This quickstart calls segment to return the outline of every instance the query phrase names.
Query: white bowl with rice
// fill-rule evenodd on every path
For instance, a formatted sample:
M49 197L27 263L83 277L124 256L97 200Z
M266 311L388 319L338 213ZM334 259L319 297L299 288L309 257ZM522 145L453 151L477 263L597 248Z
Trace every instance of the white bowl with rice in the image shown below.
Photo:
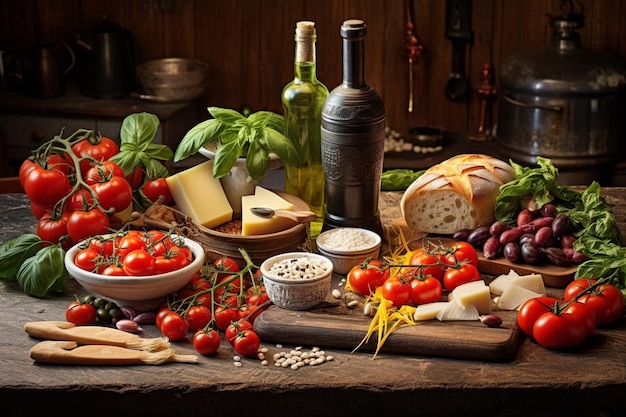
M380 253L380 249L382 242L381 237L376 233L367 229L350 227L339 227L324 231L317 237L316 242L317 249L320 254L330 259L333 264L334 272L341 274L346 274L355 266L363 262L368 258L377 258Z
M333 265L329 259L318 254L306 252L290 252L270 257L259 266L263 276L263 281L269 298L278 307L291 310L306 310L321 304L329 296L333 269Z

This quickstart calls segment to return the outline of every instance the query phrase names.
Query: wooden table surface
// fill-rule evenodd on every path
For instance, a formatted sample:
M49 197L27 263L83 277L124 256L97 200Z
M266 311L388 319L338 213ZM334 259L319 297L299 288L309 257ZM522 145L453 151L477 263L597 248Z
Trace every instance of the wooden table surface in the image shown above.
M0 335L0 416L78 415L99 416L236 416L240 415L307 416L504 416L594 416L601 417L626 415L623 396L626 391L626 319L622 318L609 328L603 329L577 349L561 352L547 350L524 338L514 359L506 362L489 362L400 355L383 353L373 360L371 354L335 349L327 350L335 359L329 363L294 370L262 365L258 359L243 359L241 368L234 366L231 347L224 342L216 356L200 358L199 364L178 364L113 367L44 365L32 362L28 352L36 342L22 330L26 321L63 320L65 308L75 294L86 294L80 286L71 280L70 288L63 296L41 299L26 295L14 284L0 283ZM23 194L0 195L0 242L34 230L35 220L30 214L28 201ZM604 189L609 204L613 204L622 231L626 231L626 188ZM383 193L381 200L382 217L385 222L398 217L400 193ZM195 354L190 341L172 343L179 353ZM279 347L266 343L269 358L273 353L288 350L291 346ZM153 325L146 325L144 337L158 337L159 333Z

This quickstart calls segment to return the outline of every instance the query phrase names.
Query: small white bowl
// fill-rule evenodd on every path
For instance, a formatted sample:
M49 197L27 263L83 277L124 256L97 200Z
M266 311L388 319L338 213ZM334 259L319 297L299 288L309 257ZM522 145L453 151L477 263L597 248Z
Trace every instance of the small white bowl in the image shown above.
M104 298L114 302L119 306L131 306L140 311L149 311L158 307L163 301L166 296L185 286L205 262L205 253L203 247L198 243L188 238L184 238L185 245L191 248L194 258L190 264L178 270L162 274L142 276L107 276L87 271L76 266L73 260L84 242L75 245L66 252L65 259L65 266L71 276L82 285L84 289L94 296Z
M291 310L306 310L321 304L329 294L333 269L333 264L325 257L318 254L306 252L290 252L271 257L264 261L260 267L263 276L265 288L270 299L276 306ZM272 267L276 264L291 261L295 262L300 259L304 261L316 263L323 272L315 276L304 278L287 278L271 271Z
M333 264L335 273L346 274L355 266L361 263L368 258L376 258L379 256L382 239L377 233L363 228L339 227L324 231L316 238L316 244L318 252L331 260Z

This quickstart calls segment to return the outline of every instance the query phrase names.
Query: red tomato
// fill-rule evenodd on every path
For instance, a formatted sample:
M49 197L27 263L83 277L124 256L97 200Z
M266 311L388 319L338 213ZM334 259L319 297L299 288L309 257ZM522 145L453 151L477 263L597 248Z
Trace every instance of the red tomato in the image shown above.
M447 291L453 291L458 286L470 282L480 280L480 273L476 267L470 263L463 263L453 267L452 266L448 267L444 273L443 278L443 284Z
M247 289L246 294L246 304L251 305L260 305L269 300L269 296L268 296L266 291L265 286L252 286Z
M60 172L67 176L74 171L74 167L71 158L66 158L58 154L48 154L46 158L45 165L45 169L55 170Z
M94 306L88 303L81 303L78 301L74 301L70 303L66 309L65 314L66 320L77 325L87 325L95 323L97 317L96 314L96 310Z
M416 277L410 281L411 291L411 303L417 305L440 301L442 293L442 285L440 281L430 275L426 277Z
M24 190L30 201L34 204L42 208L49 209L53 208L55 204L68 194L70 190L70 184L67 176L61 172L54 170L47 170L40 168L35 168L30 171L24 180Z
M72 194L69 203L69 207L71 211L81 210L85 211L92 207L94 203L93 197L89 190L81 189L76 192Z
M31 211L33 214L35 218L40 219L47 213L49 212L44 209L39 207L34 204L31 203L30 205Z
M75 155L81 158L87 158L80 161L80 169L83 177L91 167L94 160L100 162L106 161L119 152L119 147L112 139L103 136L99 139L93 135L88 138L79 141L72 145L72 149Z
M37 168L42 168L39 164L30 159L25 159L22 163L20 167L18 175L19 181L22 187L24 187L26 177L27 177L30 172Z
M109 264L100 272L102 275L111 276L127 276L127 275L122 266L117 264Z
M125 176L126 179L131 186L133 190L136 190L142 185L143 181L144 174L142 170L141 166L136 166L134 170L130 173Z
M68 218L67 225L67 230L70 237L74 242L79 242L90 237L108 233L110 224L108 216L97 208L86 211L80 210L71 212Z
M167 307L163 307L158 310L155 320L155 323L156 327L160 329L161 323L163 319L168 313L172 312L173 311L169 308Z
M102 257L107 258L111 257L113 255L114 245L112 239L106 239L99 237L95 237L89 240L88 246L93 249L97 251Z
M412 292L410 282L399 276L390 276L384 283L382 287L382 294L384 298L392 302L393 306L401 306L407 304L411 301L411 294Z
M120 177L124 178L124 173L119 165L112 161L105 160L93 166L89 169L85 175L84 180L87 184L91 185L96 183L105 182L109 181L112 177Z
M586 334L585 325L579 316L572 314L556 314L552 312L547 312L540 316L533 325L533 338L542 346L551 349L560 349L573 347L579 345L584 341Z
M519 326L526 335L532 337L533 335L533 326L537 319L546 312L553 311L555 303L559 303L558 299L551 297L539 297L530 299L523 303L519 310L517 317L517 322Z
M147 245L145 241L141 237L134 234L127 234L122 236L117 243L117 254L124 257L129 253L134 250L147 250Z
M224 274L220 274L220 276L228 276L232 274L240 271L239 264L233 259L225 256L217 259L212 263L215 269L221 272L224 272Z
M260 348L260 339L254 330L250 329L245 329L247 330L240 331L235 338L233 346L236 352L241 355L247 357L255 356Z
M578 302L588 305L594 311L598 326L603 326L616 320L621 316L624 311L624 296L618 288L610 284L601 284L593 289L588 293L582 294L589 287L597 282L597 280L583 279L576 279L566 286L564 293L565 300L569 300L576 297Z
M178 313L173 311L169 311L162 319L159 327L162 334L172 341L176 341L185 338L189 330L189 323Z
M586 338L596 333L597 322L595 314L591 307L585 304L577 302L573 302L562 312L565 314L571 314L576 316L580 318L584 326L585 334L585 338Z
M98 201L102 207L106 210L113 208L117 213L127 209L132 202L132 189L128 182L123 177L112 177L109 181L94 183L91 187L96 193Z
M97 272L99 255L98 252L91 248L88 247L80 250L76 255L74 259L75 265L84 270L93 272Z
M237 313L236 309L230 306L226 307L220 306L215 309L214 316L215 323L216 327L220 330L225 331L232 321L234 321Z
M155 260L153 256L147 251L143 249L137 249L128 253L123 260L122 266L127 275L134 276L143 276L152 275L158 272L156 269Z
M463 241L453 243L449 247L451 252L442 258L442 262L448 265L455 265L461 262L469 262L478 269L478 255L475 248L470 243Z
M154 257L156 273L165 273L169 272L174 271L181 268L182 266L180 262L180 257L175 256L171 256L166 254L167 255L159 255Z
M211 310L205 306L201 305L194 305L189 308L185 314L185 318L189 324L189 329L194 332L205 327L209 323L211 319Z
M164 197L163 205L164 204L168 205L173 204L174 200L168 185L165 178L157 178L157 179L146 181L141 189L146 197L153 202L156 202L160 196Z
M217 331L213 329L208 330L200 329L194 334L193 339L193 346L197 352L203 355L211 355L217 352L221 343L220 337Z
M249 329L253 329L253 325L248 321L244 319L239 319L239 320L231 322L225 331L225 338L228 343L234 346L235 341L238 334L243 331Z
M68 249L73 243L68 234L67 229L67 222L69 214L65 213L58 218L54 219L50 213L45 213L40 219L37 226L37 235L44 241L44 245L55 244L61 242L64 249Z
M442 280L444 271L444 267L440 263L439 258L425 249L421 248L411 252L408 261L409 265L417 267L421 269L421 272L423 276L429 275L434 277L439 280ZM403 272L408 272L408 268L403 268Z
M351 289L360 294L366 296L374 292L376 288L382 286L389 277L390 273L389 269L380 261L375 259L371 259L366 262L355 266L348 272L347 279L350 285Z

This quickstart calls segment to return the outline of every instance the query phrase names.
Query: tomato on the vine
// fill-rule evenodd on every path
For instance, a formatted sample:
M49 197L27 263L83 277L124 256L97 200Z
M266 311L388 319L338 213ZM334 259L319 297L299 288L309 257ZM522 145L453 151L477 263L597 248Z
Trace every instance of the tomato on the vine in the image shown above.
M422 276L417 276L410 281L411 293L411 303L417 305L430 303L439 301L442 294L442 285L439 280L431 276L421 277Z
M163 204L168 205L173 204L174 200L166 180L165 178L158 178L153 180L149 180L144 183L142 187L142 190L145 196L152 202L156 202L160 196L163 196L164 198Z
M246 329L239 332L235 338L233 346L236 352L241 355L246 357L250 357L256 355L260 347L261 343L259 337L254 330L250 329Z
M246 291L246 304L251 305L260 305L268 301L269 297L266 291L265 286L250 286Z
M225 339L230 345L234 346L236 338L239 332L249 329L253 329L253 325L247 320L243 319L239 319L239 320L231 322L225 331Z
M211 310L207 307L203 305L193 305L186 311L185 317L189 324L189 329L192 331L196 331L203 328L210 322L211 318Z
M155 259L146 249L136 249L129 252L124 258L122 262L122 267L127 274L133 276L143 276L157 274Z
M447 265L453 266L459 263L468 262L478 269L478 255L476 249L472 245L465 241L460 241L452 244L449 247L450 252L445 255L441 258L441 262Z
M57 218L53 218L52 213L45 213L39 220L37 226L37 235L44 241L44 245L62 243L63 249L68 249L74 243L69 237L67 230L67 222L69 215L68 213L64 213Z
M528 336L532 337L534 324L539 317L545 313L553 310L555 303L559 303L559 299L552 297L536 297L528 300L522 304L517 315L517 322L521 330Z
M98 260L100 257L99 253L95 250L89 247L88 247L78 251L78 252L74 258L75 265L81 269L92 272L97 272L98 266Z
M347 279L351 289L362 295L367 296L374 292L378 287L382 286L390 275L390 271L383 262L376 259L369 259L364 262L353 267L347 274Z
M579 345L585 340L586 334L586 330L585 325L579 316L572 314L559 314L552 312L546 312L537 319L533 326L533 337L537 343L544 347L551 349L560 349L573 347Z
M394 275L389 277L382 286L382 296L387 300L391 301L394 306L398 307L407 304L411 301L411 295L412 291L410 282L408 280L401 276Z
M104 182L97 182L91 185L91 188L95 191L98 201L105 211L113 208L116 212L120 212L128 208L132 201L132 188L123 177L115 176Z
M218 306L214 312L214 319L216 327L220 330L225 331L232 321L234 321L237 313L237 311L234 307L228 306Z
M460 285L470 282L480 280L480 272L472 263L462 263L455 266L451 266L446 269L443 276L443 284L447 291L452 291Z
M220 277L229 276L240 271L240 267L236 260L226 256L222 256L214 260L212 264L214 268L220 272L224 272L217 275Z
M95 323L97 317L96 314L96 308L92 304L86 303L82 303L76 300L69 304L65 312L65 316L67 321L77 325L87 325Z
M598 326L603 326L616 320L623 314L625 306L624 297L620 290L613 285L607 283L601 284L590 290L587 289L595 284L598 280L592 279L579 278L569 283L564 290L564 297L566 301L578 297L577 301L587 305L594 311ZM587 293L584 291L591 291Z
M61 172L56 170L47 170L39 167L31 170L25 177L23 186L25 193L33 204L45 209L51 209L58 202L70 192L70 184L67 176Z
M213 329L200 329L195 332L192 341L195 350L199 353L203 355L211 355L217 352L221 343L220 337L217 331Z
M67 222L67 230L70 237L73 241L78 242L90 237L107 233L109 230L110 222L108 216L96 207L87 211L83 210L77 210L70 213Z
M413 251L408 254L408 264L411 265L402 269L403 272L409 272L411 268L419 268L423 276L429 275L441 281L443 277L444 267L437 256L423 248L420 248Z
M87 158L80 161L80 169L82 174L85 175L92 165L93 161L86 157L91 157L96 161L101 162L106 161L119 152L119 148L116 142L109 138L102 136L100 139L91 137L79 141L72 145L72 149L75 155L81 158Z
M170 340L175 341L185 338L189 331L189 323L178 313L174 311L170 311L161 319L159 328L160 328L162 334Z
M113 177L120 177L124 178L124 172L118 164L112 161L105 160L91 167L86 173L84 177L84 181L89 185L108 181Z

